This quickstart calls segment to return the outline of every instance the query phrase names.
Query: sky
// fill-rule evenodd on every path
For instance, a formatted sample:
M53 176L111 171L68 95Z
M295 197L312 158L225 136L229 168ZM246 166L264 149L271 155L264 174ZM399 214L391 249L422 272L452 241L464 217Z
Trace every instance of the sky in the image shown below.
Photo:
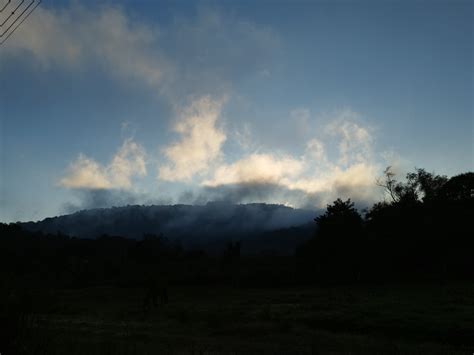
M474 91L473 50L474 3L470 1L353 1L61 1L45 0L0 47L0 222L37 220L86 208L139 204L202 204L216 200L237 203L265 202L312 209L321 208L338 197L354 199L361 207L385 198L375 182L389 164L400 178L416 167L451 176L474 169L473 95Z

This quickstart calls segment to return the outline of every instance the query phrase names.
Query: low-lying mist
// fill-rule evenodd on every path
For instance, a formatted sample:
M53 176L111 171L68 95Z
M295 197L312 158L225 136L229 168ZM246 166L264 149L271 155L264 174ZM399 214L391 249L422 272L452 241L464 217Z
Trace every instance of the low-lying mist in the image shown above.
M302 209L294 209L283 205L259 203L247 204L234 204L226 202L210 202L204 205L130 205L122 207L102 208L83 210L70 214L46 219L36 222L22 223L25 228L34 231L41 231L45 233L60 233L83 238L95 238L104 235L109 235L140 239L147 234L162 236L173 242L178 242L185 246L203 246L213 243L235 240L258 239L262 237L268 238L270 233L278 231L280 237L282 230L293 228L291 234L300 233L295 231L295 227L305 230L305 237L309 237L313 219L319 212Z

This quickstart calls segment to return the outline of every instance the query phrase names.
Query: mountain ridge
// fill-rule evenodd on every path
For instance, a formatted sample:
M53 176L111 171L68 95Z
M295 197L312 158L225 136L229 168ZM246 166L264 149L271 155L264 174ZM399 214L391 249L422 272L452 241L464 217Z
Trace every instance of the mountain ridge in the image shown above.
M46 218L40 221L19 223L22 227L30 231L54 234L59 233L81 238L96 238L102 235L116 235L130 238L139 239L147 234L162 235L173 241L178 241L186 246L206 245L217 242L223 242L231 240L270 239L273 232L281 236L283 230L299 235L298 239L312 228L312 221L319 211L312 211L304 209L296 209L285 205L261 203L241 204L234 204L223 202L210 202L204 205L188 205L184 204L166 205L130 205L117 207L88 209L82 210L69 214ZM287 235L284 239L289 240L291 245L291 236Z

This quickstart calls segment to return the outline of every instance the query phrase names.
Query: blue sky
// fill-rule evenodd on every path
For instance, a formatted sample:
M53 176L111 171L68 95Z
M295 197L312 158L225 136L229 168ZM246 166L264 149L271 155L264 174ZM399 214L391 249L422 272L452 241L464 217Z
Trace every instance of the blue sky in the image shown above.
M448 176L474 169L473 90L473 1L185 1L124 1L92 2L44 1L0 49L0 217L1 221L35 220L80 209L132 203L202 203L215 199L229 199L233 202L270 202L310 208L322 207L336 197L350 197L364 204L384 198L374 182L388 164L401 174L418 166Z

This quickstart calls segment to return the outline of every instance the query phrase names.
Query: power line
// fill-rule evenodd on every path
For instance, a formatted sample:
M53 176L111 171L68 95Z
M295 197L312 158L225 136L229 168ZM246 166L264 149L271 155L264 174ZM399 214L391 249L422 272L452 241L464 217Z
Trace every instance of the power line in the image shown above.
M25 0L22 0L17 6L10 14L0 25L1 28L15 13L22 4L23 4Z
M3 33L0 33L0 38L4 36L10 29L23 15L31 6L35 1L36 0L32 0L28 5L21 13L8 27Z
M25 20L34 12L37 7L41 4L42 0L40 0L33 6L29 12L27 12L30 7L34 4L36 0L32 0L28 5L14 21L8 27L4 32L0 34L0 38L4 36L6 34L8 35L2 40L0 41L0 45L1 45L7 41L8 39ZM19 23L18 21L26 12L26 16L23 17ZM7 33L16 23L16 26L7 34Z
M4 11L8 6L10 4L11 0L8 0L5 4L0 10L0 13Z

